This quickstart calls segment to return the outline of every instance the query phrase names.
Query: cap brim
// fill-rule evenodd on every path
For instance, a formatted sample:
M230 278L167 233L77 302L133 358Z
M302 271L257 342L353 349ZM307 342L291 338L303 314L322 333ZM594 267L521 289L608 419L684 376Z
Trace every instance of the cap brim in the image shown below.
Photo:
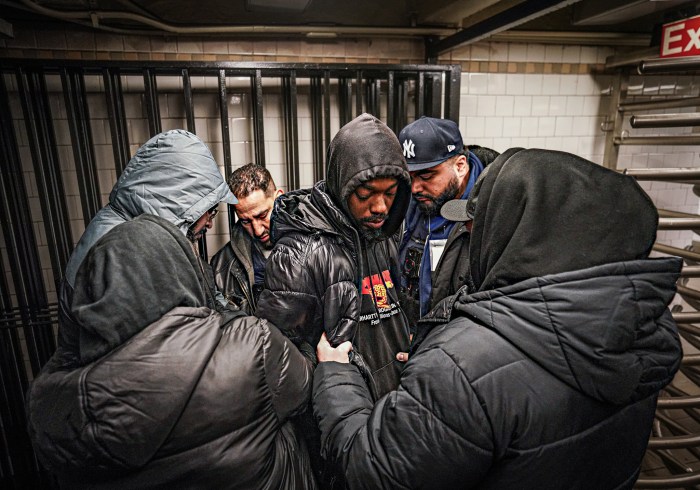
M228 190L224 198L221 202L222 202L233 205L238 204L238 200L233 193L229 190Z
M450 221L461 222L469 221L473 218L467 214L467 205L468 201L465 199L457 199L455 200L451 200L447 202L441 207L440 212L441 216Z
M444 162L448 159L442 159L437 161L421 163L408 163L407 161L407 166L409 171L418 171L427 169L438 165Z
M407 166L409 171L418 171L434 167L441 164L459 154L461 147L460 147L454 151L446 156L436 160L430 162L412 163L407 160Z

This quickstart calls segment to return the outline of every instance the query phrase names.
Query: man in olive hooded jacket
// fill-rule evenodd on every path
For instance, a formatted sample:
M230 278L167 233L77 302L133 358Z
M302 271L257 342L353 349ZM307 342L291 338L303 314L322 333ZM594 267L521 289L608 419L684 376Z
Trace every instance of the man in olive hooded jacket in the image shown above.
M446 218L456 220L473 219L469 252L471 285L437 305L423 321L430 330L407 362L398 388L374 403L356 369L347 363L348 343L333 349L326 343L319 344L319 365L314 374L313 406L321 429L324 455L342 467L349 488L610 489L629 489L636 481L652 427L659 390L669 383L681 362L681 345L669 308L682 262L676 258L648 259L656 234L658 215L654 205L633 178L609 170L571 154L556 151L512 149L503 153L482 174L467 201L458 201Z

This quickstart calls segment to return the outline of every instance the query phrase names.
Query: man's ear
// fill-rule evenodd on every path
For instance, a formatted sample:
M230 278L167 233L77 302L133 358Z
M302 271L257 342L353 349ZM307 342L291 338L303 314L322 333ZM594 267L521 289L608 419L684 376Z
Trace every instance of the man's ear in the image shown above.
M283 194L285 192L280 188L278 188L275 192L274 196L275 198Z
M455 160L454 164L454 168L458 178L462 181L469 173L469 166L467 158L465 155L458 155Z

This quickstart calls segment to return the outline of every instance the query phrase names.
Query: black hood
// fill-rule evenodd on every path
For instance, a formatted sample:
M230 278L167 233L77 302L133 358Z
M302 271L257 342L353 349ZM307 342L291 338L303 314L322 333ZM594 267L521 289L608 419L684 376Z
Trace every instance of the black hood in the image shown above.
M76 275L74 296L71 311L79 326L80 349L79 356L82 364L86 364L114 349L177 306L207 306L203 278L190 244L179 229L165 219L145 214L112 228L92 247L83 261Z
M658 214L654 204L633 178L610 170L574 155L557 151L515 148L504 152L484 172L472 191L469 207L473 209L474 219L470 244L470 264L473 286L480 291L495 289L535 277L583 269L599 265L648 257L656 237Z
M355 223L348 208L347 199L361 183L380 177L396 177L399 182L396 196L386 221L381 230L384 237L389 237L397 231L404 219L411 195L410 177L399 141L394 133L381 121L372 115L364 113L341 128L329 145L327 156L327 167L326 190L336 204L351 221Z

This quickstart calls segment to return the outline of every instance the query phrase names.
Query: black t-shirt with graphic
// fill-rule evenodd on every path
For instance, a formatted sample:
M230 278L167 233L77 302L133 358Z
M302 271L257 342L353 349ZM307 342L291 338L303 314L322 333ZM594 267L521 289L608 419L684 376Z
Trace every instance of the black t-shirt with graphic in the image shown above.
M381 243L368 244L368 249L363 247L363 269L361 289L361 309L358 327L353 343L356 349L362 356L372 372L373 384L370 389L375 400L397 387L403 364L396 360L396 353L402 351L407 353L409 345L409 330L407 321L398 298L399 277L392 277L392 268L389 260L385 253L386 247Z

